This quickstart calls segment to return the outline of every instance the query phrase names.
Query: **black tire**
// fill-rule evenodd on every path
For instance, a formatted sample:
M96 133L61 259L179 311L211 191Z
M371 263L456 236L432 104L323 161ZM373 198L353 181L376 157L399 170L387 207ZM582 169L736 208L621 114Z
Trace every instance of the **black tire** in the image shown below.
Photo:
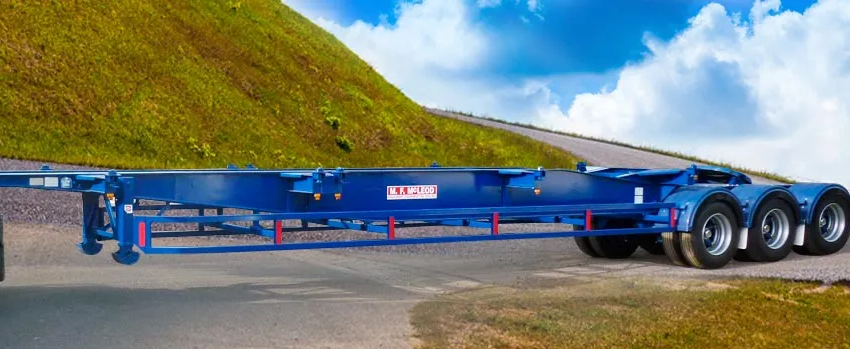
M802 246L795 246L794 250L801 254L819 256L832 254L842 249L845 245L850 235L850 224L847 223L850 218L850 204L845 196L833 191L828 193L821 198L814 209L813 220L806 227L804 243ZM821 223L825 223L824 229L833 233L826 236L822 233Z
M680 241L681 251L687 263L695 268L706 269L718 269L729 263L737 251L737 242L739 238L740 222L730 206L721 201L711 201L705 203L698 212L691 231L680 233ZM709 248L705 243L704 238L712 239L711 243L718 242L718 246ZM704 231L712 233L704 235Z
M685 259L681 249L680 238L681 234L672 232L665 232L661 234L662 236L662 246L665 254L670 262L678 266L688 267L690 266Z
M599 253L594 250L590 243L589 237L574 237L575 242L579 249L585 254L589 256L594 258L598 258L603 257Z
M641 235L639 244L640 248L644 250L653 255L664 255L665 253L664 247L659 234L648 234L644 235Z
M758 262L775 262L783 259L791 253L793 245L795 229L794 212L791 206L785 200L774 198L762 204L753 219L752 227L747 230L747 249L738 252L740 260ZM770 240L766 241L766 232L772 235Z
M624 235L615 235L593 236L588 238L592 249L604 258L615 259L622 259L630 257L636 251L639 246L641 236L632 234L626 234ZM614 219L606 222L605 229L629 228L634 227L634 223L627 220L620 220Z
M747 254L746 250L744 250L738 249L736 253L733 257L734 260L741 262L756 262Z
M596 236L590 237L590 243L594 250L598 252L601 257L612 259L622 259L630 257L637 249L639 245L639 241L635 238L638 236L622 235L609 235L605 236Z
M582 236L584 237L574 237L574 241L578 248L585 254L591 257L596 258L602 258L603 256L599 251L595 249L591 243L591 237ZM608 226L612 226L623 225L617 221L610 221L606 223ZM592 222L593 226L600 226L600 221L595 217Z

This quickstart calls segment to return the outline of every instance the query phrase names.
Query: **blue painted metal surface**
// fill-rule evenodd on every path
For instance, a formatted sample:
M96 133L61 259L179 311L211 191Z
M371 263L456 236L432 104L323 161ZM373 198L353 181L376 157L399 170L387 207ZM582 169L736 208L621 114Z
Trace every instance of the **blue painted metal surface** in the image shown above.
M768 200L774 198L781 198L791 206L794 214L794 217L789 217L792 221L792 223L803 224L802 216L800 212L800 208L794 195L786 186L776 185L748 185L746 186L736 186L731 189L732 193L737 197L742 204L742 211L744 219L744 226L748 227L752 227L752 221L759 207Z
M118 250L111 255L118 263L133 264L140 258L137 250L151 254L176 253L218 253L499 240L640 234L655 234L672 231L688 231L699 208L708 200L724 200L733 208L742 226L750 225L750 211L768 196L781 195L800 204L802 217L811 218L806 209L827 190L847 190L838 185L820 184L785 186L753 185L749 177L736 171L712 166L696 166L680 169L591 168L581 163L576 170L531 168L453 168L435 165L421 168L284 169L262 170L255 167L199 170L57 171L47 168L37 171L0 171L0 186L79 192L83 201L83 230L79 250L92 256L102 250L102 240L117 240ZM159 241L174 237L237 235L247 234L269 238L269 243L231 246L180 247L159 245ZM369 233L367 240L288 242L286 232L315 230L346 229ZM396 231L403 227L442 225L481 228L483 233L461 236L405 237ZM551 223L572 225L574 229L540 233L511 232L500 229L515 223ZM630 228L606 229L605 222L609 219L625 219L635 223ZM192 228L183 230L157 229L161 225L190 223ZM283 227L282 221L301 221L301 227ZM232 209L247 211L243 214L223 214Z
M691 230L692 224L704 202L708 200L720 200L725 202L731 206L736 214L739 222L743 221L740 200L725 186L683 186L679 187L669 195L663 201L674 204L678 212L676 219L677 222L675 231L687 231Z
M789 186L788 189L796 198L800 208L802 217L805 219L805 224L811 223L815 214L814 208L823 195L830 191L834 191L840 193L850 199L850 194L848 194L848 190L842 186L836 184L822 183L798 183Z

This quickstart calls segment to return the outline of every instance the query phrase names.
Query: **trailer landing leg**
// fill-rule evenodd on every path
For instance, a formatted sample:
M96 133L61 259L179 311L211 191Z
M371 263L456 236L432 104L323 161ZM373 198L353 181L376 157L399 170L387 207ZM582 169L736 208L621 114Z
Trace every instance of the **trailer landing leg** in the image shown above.
M132 245L119 246L118 251L112 253L113 260L121 264L128 265L132 265L136 263L140 259L140 255L138 252L134 251Z
M89 255L97 255L102 251L103 245L97 242L93 241L88 241L86 242L82 242L77 245L79 251L84 254Z

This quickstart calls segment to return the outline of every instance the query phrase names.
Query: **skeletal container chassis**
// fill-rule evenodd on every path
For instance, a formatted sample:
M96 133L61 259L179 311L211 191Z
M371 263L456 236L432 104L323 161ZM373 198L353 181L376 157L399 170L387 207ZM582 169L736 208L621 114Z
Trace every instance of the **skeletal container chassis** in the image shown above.
M104 241L115 240L118 248L111 256L117 263L134 264L139 260L138 250L147 254L216 253L356 247L517 239L574 237L580 251L597 258L629 258L639 247L655 254L665 254L674 264L707 269L721 268L733 259L755 261L778 261L793 251L808 255L826 255L840 250L847 241L850 195L842 185L827 183L805 183L789 185L754 185L748 176L726 168L696 165L681 169L589 168L581 162L577 169L479 168L445 168L437 166L413 168L296 169L262 170L250 166L244 169L168 170L55 171L46 166L36 171L0 171L0 187L14 187L82 193L82 239L78 246L83 253L93 255L101 252ZM306 242L287 242L287 232L298 230L309 231L332 229L356 230L376 234L374 239ZM246 238L241 245L175 246L153 244L167 238L222 235L255 235L269 239L263 244ZM478 235L404 237L396 233L398 228L434 225L473 227L486 230ZM561 231L534 233L500 231L500 226L515 223L558 223L572 228ZM156 230L155 225L191 224L192 229ZM301 227L283 228L284 220L299 220ZM0 281L2 277L2 226L0 222ZM247 210L250 214L224 214L230 209ZM165 215L172 211L190 212L183 216Z

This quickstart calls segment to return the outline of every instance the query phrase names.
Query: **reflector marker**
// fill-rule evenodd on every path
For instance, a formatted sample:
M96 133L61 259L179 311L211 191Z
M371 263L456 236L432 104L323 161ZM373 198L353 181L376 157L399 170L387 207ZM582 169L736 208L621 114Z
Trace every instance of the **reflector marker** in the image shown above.
M276 219L275 224L275 244L282 244L282 221Z
M139 222L138 231L138 245L143 248L147 247L146 246L147 239L145 222Z
M676 231L675 230L677 223L677 209L675 208L670 208L669 213L670 211L670 224L674 231Z

